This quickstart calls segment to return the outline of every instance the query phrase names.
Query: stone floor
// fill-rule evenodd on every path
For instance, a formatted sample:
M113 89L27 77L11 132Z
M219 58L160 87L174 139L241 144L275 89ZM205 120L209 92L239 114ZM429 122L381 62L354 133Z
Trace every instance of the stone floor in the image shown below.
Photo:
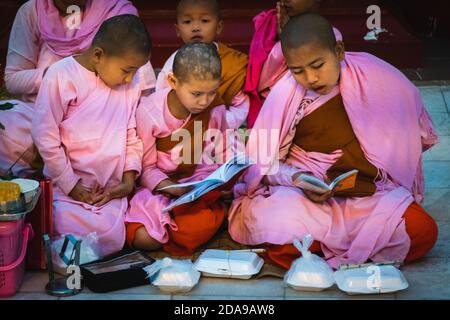
M197 300L213 299L226 300L263 299L279 300L290 299L450 299L450 86L425 86L420 88L425 104L431 115L441 139L440 144L425 154L424 168L426 180L426 200L424 205L428 212L436 219L439 226L439 239L433 250L424 258L418 262L404 266L402 270L409 283L409 288L402 292L394 294L363 296L349 296L334 287L320 293L312 293L295 291L285 286L280 278L265 278L254 280L235 280L207 278L201 278L199 283L192 291L185 295L165 295L155 287L149 285L107 294L97 294L90 292L86 287L80 295L63 299L96 300L174 300L184 299ZM27 273L24 283L19 293L10 299L56 299L45 294L45 286L48 280L47 273Z

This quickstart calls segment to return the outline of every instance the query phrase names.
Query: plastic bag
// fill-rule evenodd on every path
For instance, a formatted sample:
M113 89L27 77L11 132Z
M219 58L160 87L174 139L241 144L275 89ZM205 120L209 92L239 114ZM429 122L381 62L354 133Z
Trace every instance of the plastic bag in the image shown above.
M193 264L190 260L178 260L169 258L165 258L161 260L158 260L149 266L144 268L148 275L147 277L153 285L158 286L161 290L174 293L181 292L188 292L198 283L200 276L200 272L196 270Z
M98 237L96 232L92 232L85 237L81 237L80 260L81 265L95 261L100 259L98 244ZM59 256L64 243L65 237L62 237L52 241L51 246L52 260L54 269L58 274L66 275L67 266L60 256ZM72 246L69 241L66 252L66 256L70 255L73 249L73 244Z
M303 256L294 261L291 267L284 277L284 282L288 285L297 290L308 291L321 291L334 285L334 280L333 271L326 261L318 256L310 252L309 249L313 241L312 235L307 235L302 239L302 243L298 240L294 238L293 243L298 250L302 253Z

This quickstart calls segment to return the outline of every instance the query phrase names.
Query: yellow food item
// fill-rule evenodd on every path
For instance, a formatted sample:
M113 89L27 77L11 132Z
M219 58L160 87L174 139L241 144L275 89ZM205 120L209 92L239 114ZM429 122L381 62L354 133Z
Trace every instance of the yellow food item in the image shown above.
M20 187L17 183L9 182L0 182L0 202L13 201L20 199L20 193L21 195Z

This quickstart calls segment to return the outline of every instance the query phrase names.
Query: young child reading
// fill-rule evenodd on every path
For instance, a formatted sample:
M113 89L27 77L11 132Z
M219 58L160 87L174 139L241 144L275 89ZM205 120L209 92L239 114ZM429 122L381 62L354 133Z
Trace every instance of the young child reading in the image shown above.
M247 122L249 127L252 127L258 115L264 101L274 84L288 71L279 40L279 36L283 28L290 18L309 12L318 12L321 0L282 0L277 2L276 9L267 10L261 13L254 18L255 31L250 45L249 56L249 60L244 88L244 92L250 96L250 107ZM333 28L337 40L342 42L342 35L337 29Z
M126 216L127 228L127 241L130 246L145 250L155 250L164 245L164 249L170 253L179 255L192 254L194 250L209 240L222 224L224 217L224 208L217 202L222 193L214 190L194 202L179 206L167 213L163 211L173 200L191 190L186 187L180 187L158 190L174 184L201 180L205 178L226 161L222 152L227 153L227 144L220 145L217 135L209 136L214 132L222 134L227 129L237 129L245 120L248 101L245 95L231 107L227 108L223 105L215 107L211 105L219 89L221 73L221 61L214 44L192 43L184 46L175 55L172 73L167 76L170 88L157 91L149 97L142 98L137 111L137 131L144 144L143 169L141 180L142 187L132 199ZM188 133L187 138L182 135L183 141L179 143L181 133Z
M422 152L435 144L438 140L417 88L399 71L385 62L367 53L344 52L343 42L337 42L329 22L317 14L308 13L291 19L284 28L281 37L282 48L290 71L275 86L269 95L254 126L248 142L249 154L258 164L249 168L242 182L235 187L236 198L230 210L229 228L232 238L241 243L252 245L267 243L277 245L268 249L267 258L286 268L298 255L292 245L293 237L300 239L310 233L316 241L312 251L322 251L331 266L336 268L343 263L363 263L370 259L374 261L401 260L409 262L422 257L433 247L437 237L437 224L418 204L423 198ZM354 188L340 192L315 193L296 186L300 174L310 174L322 180L330 180L353 169L359 170ZM277 139L265 141L258 136L262 129L276 132ZM267 144L269 153L266 157L258 151Z
M216 37L220 34L223 28L223 20L221 19L219 6L217 0L181 0L178 5L177 10L176 32L185 44L194 42L213 43L216 45L221 60L222 70L220 85L215 99L212 104L214 106L225 104L227 106L234 105L233 100L237 95L240 100L246 75L247 61L247 55L231 48L221 43L215 42ZM176 51L166 62L157 79L156 90L158 90L169 87L168 79L168 75L172 70L173 63Z
M34 105L42 80L48 69L52 64L66 57L84 52L90 47L91 43L101 24L109 18L122 14L129 14L138 15L137 10L129 0L76 0L71 1L49 0L30 0L23 4L18 11L10 35L5 73L5 84L9 93L20 96L20 100L0 101L0 105L6 103L13 103L13 108L7 111L2 111L1 116L5 130L0 130L0 176L4 174L18 158L22 158L13 166L12 173L19 176L25 176L34 171L35 163L38 164L39 156L31 138L31 125ZM154 88L156 80L151 64L147 63L139 72L144 90ZM79 7L79 12L71 11L74 5Z
M58 235L72 234L76 237L82 237L94 232L98 234L99 255L105 255L121 250L125 242L124 215L128 207L127 196L133 191L135 179L141 172L142 162L142 143L136 134L135 112L141 93L140 83L136 73L138 69L149 61L151 48L150 37L143 22L135 15L119 15L106 20L102 25L94 38L91 46L85 53L65 58L50 67L43 81L37 98L35 112L32 125L32 136L45 163L44 172L53 179L54 187L54 214L55 228Z

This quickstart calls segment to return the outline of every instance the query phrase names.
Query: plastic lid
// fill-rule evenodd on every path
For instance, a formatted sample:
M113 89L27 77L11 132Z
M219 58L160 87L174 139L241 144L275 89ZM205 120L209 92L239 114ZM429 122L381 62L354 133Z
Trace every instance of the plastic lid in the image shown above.
M234 276L246 275L250 276L259 273L264 263L263 259L253 252L234 250L226 250L208 249L201 254L195 263L195 266L199 271L210 274L230 276L236 275Z
M363 294L384 293L394 292L406 289L408 287L408 283L400 270L391 265L379 266L374 265L366 267L344 270L339 270L335 272L334 276L339 289L348 293L359 293Z

